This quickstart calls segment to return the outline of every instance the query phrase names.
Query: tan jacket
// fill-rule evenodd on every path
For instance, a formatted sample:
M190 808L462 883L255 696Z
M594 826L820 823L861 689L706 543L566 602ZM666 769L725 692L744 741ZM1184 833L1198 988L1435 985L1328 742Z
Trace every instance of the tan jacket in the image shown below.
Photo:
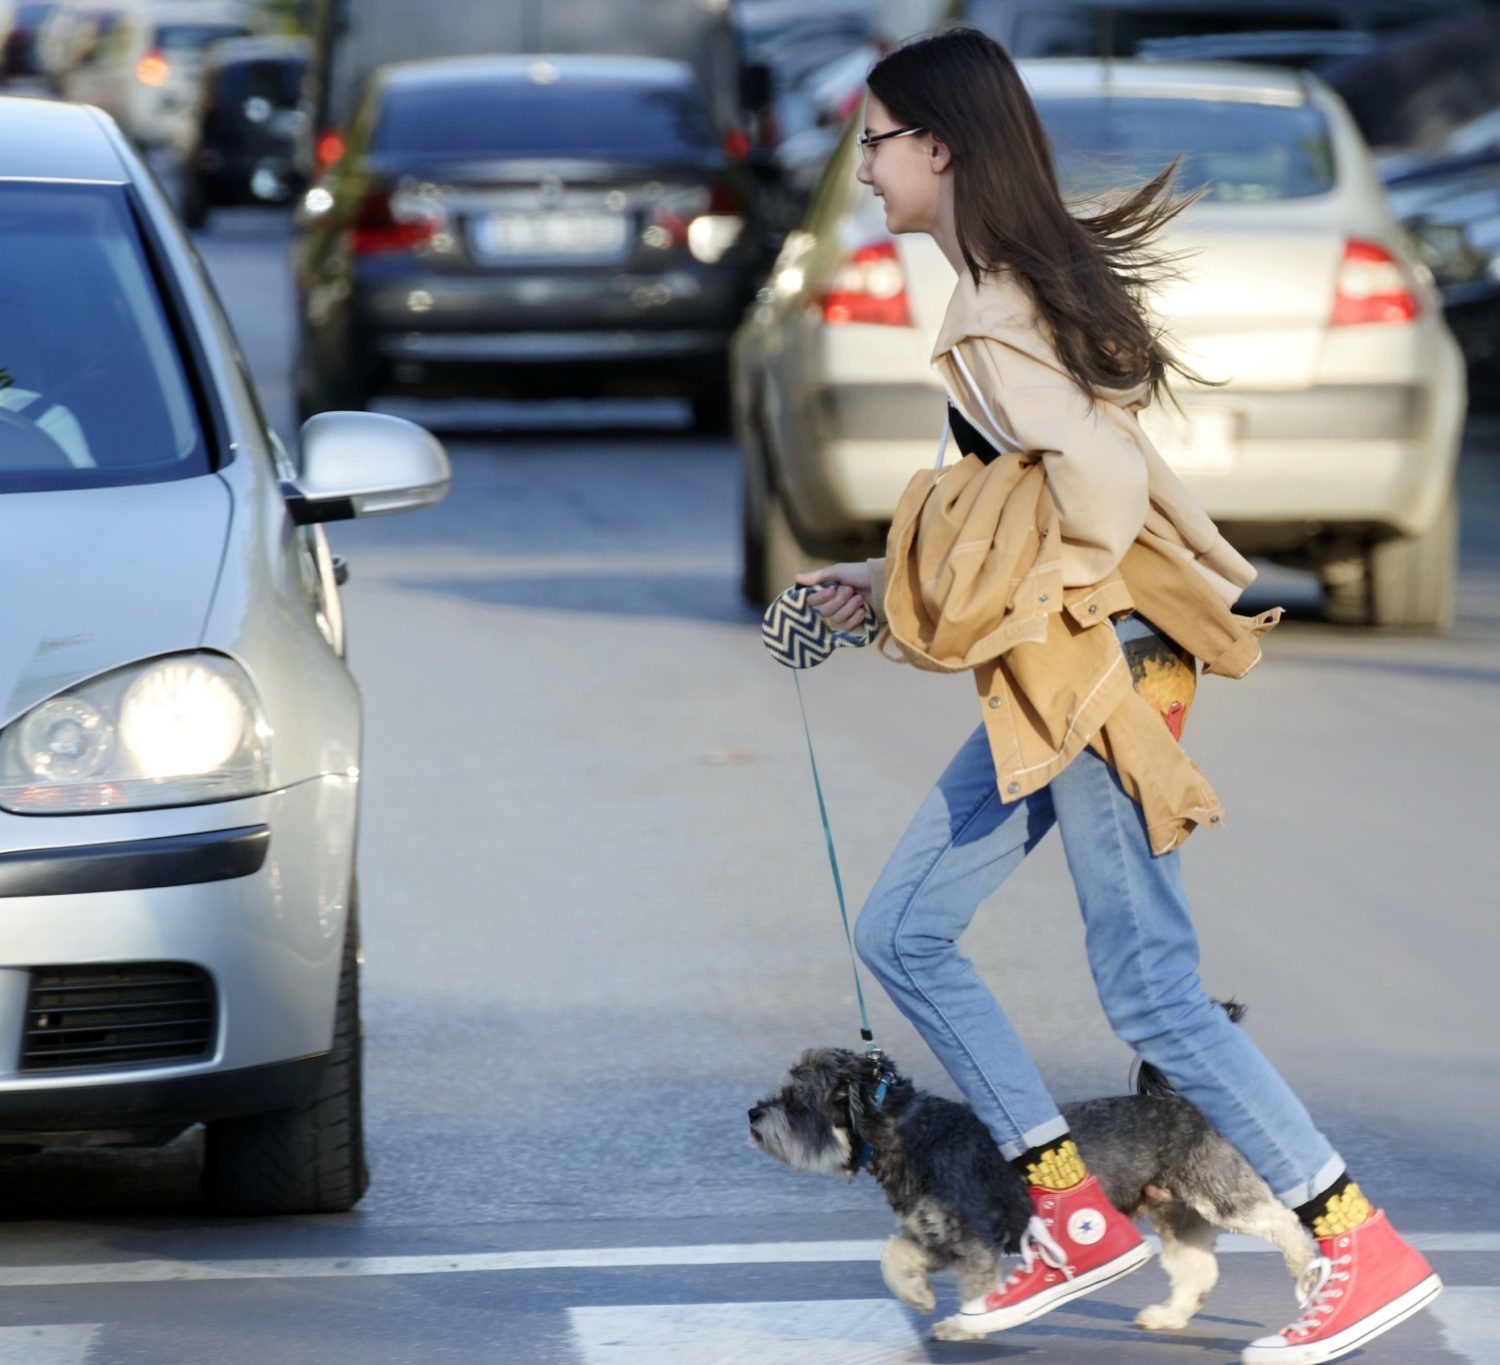
M1040 453L1061 523L1063 581L1068 587L1096 583L1118 565L1142 526L1178 545L1231 606L1256 576L1253 567L1230 545L1143 432L1135 414L1147 404L1147 387L1102 393L1092 404L1060 363L1027 291L1006 272L997 272L976 287L967 272L959 278L936 341L932 363L957 407L999 450Z
M1215 674L1242 677L1260 658L1259 638L1280 619L1280 608L1251 619L1231 613L1229 604L1255 572L1228 544L1137 428L1133 413L1101 397L1093 414L1068 377L1077 404L1056 383L1057 362L1043 363L1044 342L999 324L999 304L970 309L963 283L955 294L958 316L982 318L1004 335L967 336L945 324L935 362L964 414L1001 449L1017 452L986 465L976 455L912 478L895 511L884 561L871 561L874 603L885 624L881 648L893 642L906 662L938 671L973 671L1003 802L1011 803L1043 787L1087 744L1114 766L1129 794L1142 805L1154 853L1174 849L1198 824L1219 827L1224 813L1212 789L1149 704L1137 695L1110 620L1137 609ZM1018 387L989 387L1000 372L1032 380Z

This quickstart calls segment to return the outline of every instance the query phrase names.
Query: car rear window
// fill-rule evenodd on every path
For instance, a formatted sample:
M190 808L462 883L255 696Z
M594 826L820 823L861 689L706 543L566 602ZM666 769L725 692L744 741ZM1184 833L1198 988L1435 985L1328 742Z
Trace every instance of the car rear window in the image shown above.
M1139 55L1172 40L1243 34L1283 34L1351 29L1389 31L1440 18L1449 12L1467 12L1475 8L1470 0L1361 0L1358 4L1305 2L1288 4L1196 5L1169 2L1158 6L1136 3L1100 5L1061 0L1040 0L1017 8L1013 0L972 0L965 11L965 22L993 30L1013 13L1015 26L1009 30L1009 47L1014 57Z
M1039 99L1036 105L1048 132L1065 193L1086 196L1154 175L1180 154L1182 158L1176 187L1185 192L1204 187L1206 201L1259 202L1305 198L1331 191L1336 173L1330 131L1322 113L1313 106L1292 107L1231 101L1118 97Z
M248 31L243 26L223 24L170 24L157 26L154 33L154 46L165 52L196 52L219 40L247 35Z
M260 98L279 108L295 108L298 103L306 64L301 58L261 58L234 62L223 67L216 79L223 99L234 101Z
M372 151L466 156L580 154L647 159L715 148L715 130L700 96L691 85L588 82L563 77L551 84L517 80L463 81L387 88L370 143Z
M5 269L0 272L0 491L31 491L166 481L210 472L209 456L182 359L121 187L31 184L0 184L0 238L5 244Z

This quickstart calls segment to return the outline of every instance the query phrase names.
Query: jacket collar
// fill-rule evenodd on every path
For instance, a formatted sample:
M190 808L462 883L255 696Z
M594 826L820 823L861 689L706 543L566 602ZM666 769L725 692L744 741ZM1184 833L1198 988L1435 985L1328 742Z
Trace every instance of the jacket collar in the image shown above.
M1040 319L1027 288L1007 269L985 273L977 286L967 270L959 274L934 345L931 364L946 379L946 357L961 342L970 338L988 338L1020 351L1056 374L1061 381L1072 386L1074 379L1061 364L1052 345L1045 323ZM1126 390L1108 389L1099 391L1099 397L1128 410L1137 411L1149 402L1149 385L1143 383Z

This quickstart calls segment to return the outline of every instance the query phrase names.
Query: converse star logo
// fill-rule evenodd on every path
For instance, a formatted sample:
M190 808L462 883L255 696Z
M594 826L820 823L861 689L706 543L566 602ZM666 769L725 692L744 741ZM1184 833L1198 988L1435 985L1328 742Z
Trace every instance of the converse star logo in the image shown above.
M1098 1210L1091 1208L1082 1208L1077 1210L1069 1217L1066 1227L1067 1235L1072 1242L1079 1245L1091 1245L1099 1241L1105 1234L1106 1222L1104 1215Z

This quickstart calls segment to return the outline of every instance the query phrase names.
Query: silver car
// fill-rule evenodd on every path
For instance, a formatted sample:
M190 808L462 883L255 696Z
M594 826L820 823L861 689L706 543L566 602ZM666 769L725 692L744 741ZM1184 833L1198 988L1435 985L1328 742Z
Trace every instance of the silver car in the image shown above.
M1151 301L1181 355L1216 387L1177 386L1183 411L1158 403L1141 414L1144 428L1238 549L1319 573L1328 617L1350 623L1442 630L1453 616L1457 534L1456 466L1466 406L1464 367L1431 278L1392 213L1357 130L1339 98L1311 76L1248 66L1056 60L1020 64L1054 146L1063 188L1082 200L1146 177L1182 153L1179 185L1205 194L1163 237L1182 269ZM944 399L928 359L955 277L927 236L890 237L869 190L856 182L857 148L846 133L800 229L793 233L733 344L731 374L745 482L745 592L758 601L779 592L811 555L840 560L879 551L888 519L911 472L933 461Z
M0 559L0 912L0 1145L155 1144L205 1122L205 1195L223 1212L310 1212L350 1208L363 1192L355 861L361 746L361 696L345 662L338 573L321 523L430 505L445 495L450 473L442 447L420 427L371 413L325 413L306 424L296 465L265 424L233 337L193 252L156 185L114 125L96 109L0 98Z

